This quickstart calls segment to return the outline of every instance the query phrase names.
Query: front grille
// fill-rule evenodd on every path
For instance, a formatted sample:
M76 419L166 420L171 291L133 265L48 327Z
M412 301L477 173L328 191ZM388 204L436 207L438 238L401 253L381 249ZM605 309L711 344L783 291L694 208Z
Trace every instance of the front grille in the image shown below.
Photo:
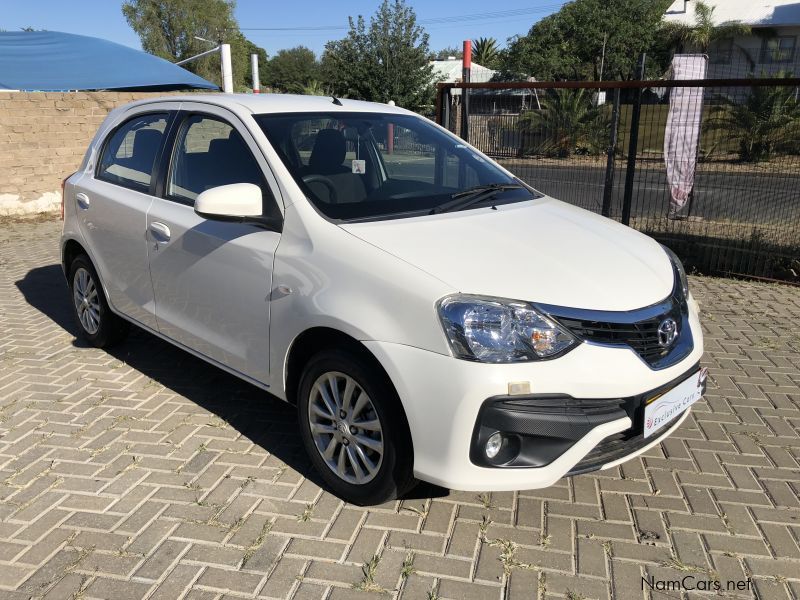
M653 368L663 368L672 364L685 357L692 350L691 335L688 331L687 307L684 301L675 294L659 304L636 311L624 312L600 312L549 307L549 313L581 340L599 344L629 347ZM659 344L659 327L666 318L672 318L677 325L677 337L670 346L664 347Z
M653 318L629 324L625 323L603 322L564 318L558 320L572 331L575 335L584 340L598 343L628 346L638 353L645 361L652 364L663 358L668 354L670 349L660 346L658 338L658 327L665 318L671 317L680 323L680 311L672 311Z
M607 437L596 446L568 472L566 476L571 476L594 471L611 462L623 458L664 437L686 412L684 411L665 424L658 433L645 439L642 433L634 434L635 428Z
M509 398L501 401L497 404L510 409L542 413L548 413L574 415L598 416L617 413L625 408L626 400L618 398L608 399L592 399L574 398L567 396L550 395L541 397L531 397L520 399Z

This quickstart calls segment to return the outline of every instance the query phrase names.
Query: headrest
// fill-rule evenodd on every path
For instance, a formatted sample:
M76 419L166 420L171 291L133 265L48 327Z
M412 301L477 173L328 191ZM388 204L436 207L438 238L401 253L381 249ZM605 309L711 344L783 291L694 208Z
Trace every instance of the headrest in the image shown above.
M341 169L346 155L346 145L344 136L338 129L323 129L318 132L314 143L309 162L309 166L312 170L323 174L334 172Z

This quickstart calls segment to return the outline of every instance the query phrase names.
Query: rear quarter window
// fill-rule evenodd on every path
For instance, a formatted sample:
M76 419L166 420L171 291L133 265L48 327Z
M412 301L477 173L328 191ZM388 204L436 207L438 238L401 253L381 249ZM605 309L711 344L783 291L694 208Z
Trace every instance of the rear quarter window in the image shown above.
M168 113L152 113L133 117L116 128L104 142L96 177L102 180L139 191L147 193L150 188L155 162L162 144L168 120Z

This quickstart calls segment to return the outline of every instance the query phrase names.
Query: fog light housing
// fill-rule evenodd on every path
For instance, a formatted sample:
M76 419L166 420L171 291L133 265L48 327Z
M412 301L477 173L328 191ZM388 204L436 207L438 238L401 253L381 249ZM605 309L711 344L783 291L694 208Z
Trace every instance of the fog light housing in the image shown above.
M497 456L501 449L503 444L503 435L498 432L490 436L486 443L485 447L485 451L486 455L489 459L493 459Z

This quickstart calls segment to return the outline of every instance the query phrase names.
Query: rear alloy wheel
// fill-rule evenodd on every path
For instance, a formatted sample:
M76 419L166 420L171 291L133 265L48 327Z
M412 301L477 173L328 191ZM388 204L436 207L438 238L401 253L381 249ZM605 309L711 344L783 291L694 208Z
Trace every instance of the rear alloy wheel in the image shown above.
M398 497L413 486L411 442L405 417L394 389L376 368L355 354L338 351L327 351L312 357L302 375L299 388L298 411L303 441L314 466L334 493L344 500L357 504L378 504Z
M69 279L74 315L78 325L80 335L93 346L100 347L108 347L124 339L129 330L129 323L113 313L108 306L95 269L88 257L84 255L80 255L71 262Z

